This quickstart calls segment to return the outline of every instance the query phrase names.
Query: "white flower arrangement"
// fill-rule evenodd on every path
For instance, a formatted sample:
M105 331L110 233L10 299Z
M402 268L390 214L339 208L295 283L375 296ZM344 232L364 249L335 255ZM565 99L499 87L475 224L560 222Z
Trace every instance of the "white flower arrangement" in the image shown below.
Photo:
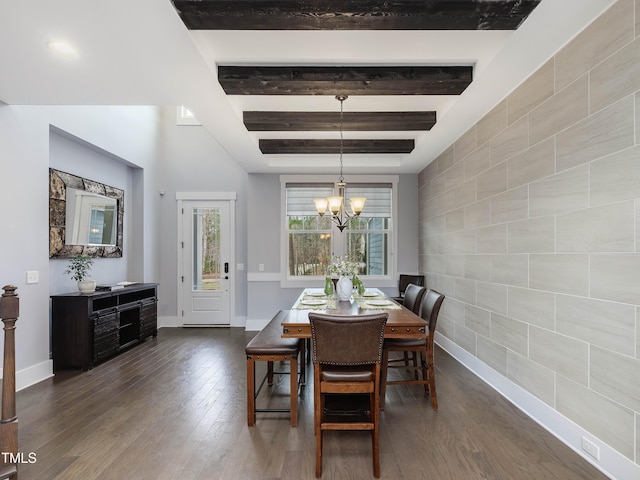
M342 276L357 276L361 267L364 266L360 263L351 261L346 257L341 257L333 257L332 263L329 267L329 274L333 275Z

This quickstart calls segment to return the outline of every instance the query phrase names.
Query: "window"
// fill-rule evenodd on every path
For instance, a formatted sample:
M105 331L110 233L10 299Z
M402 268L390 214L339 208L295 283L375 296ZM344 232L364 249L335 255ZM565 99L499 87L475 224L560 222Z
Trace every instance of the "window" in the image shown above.
M389 183L389 177L385 177L386 182L363 182L353 181L347 182L345 193L347 205L350 197L363 197L367 199L362 215L350 220L346 229L341 234L329 215L319 216L315 208L314 199L334 195L334 183L317 181L319 183L297 182L284 178L283 185L284 214L283 245L284 269L287 281L305 280L308 284L310 277L324 277L334 255L339 256L347 255L350 259L363 265L360 275L369 279L387 279L392 277L396 267L392 264L394 194L393 183Z
M331 244L332 230L331 220L327 217L320 217L315 210L313 198L330 196L333 191L332 185L321 184L313 185L287 184L286 189L286 219L288 262L287 276L295 277L300 276L323 276L330 262L333 249Z

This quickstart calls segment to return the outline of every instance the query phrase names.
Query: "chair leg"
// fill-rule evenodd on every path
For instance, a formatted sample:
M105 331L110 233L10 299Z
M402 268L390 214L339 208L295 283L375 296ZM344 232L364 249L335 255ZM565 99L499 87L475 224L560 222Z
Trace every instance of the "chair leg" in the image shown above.
M320 429L316 436L316 478L320 478L322 475L322 454L323 444L322 446L323 438L323 433Z
M375 478L380 478L380 463L379 440L379 404L377 406L375 398L377 392L372 394L372 407L371 405L374 428L372 434L372 446L373 468L373 473Z
M321 423L323 407L323 398L320 392L320 385L319 378L320 374L318 365L314 365L314 425L315 447L316 478L320 478L322 474L322 436Z
M272 361L268 361L267 364L267 378L268 378L267 382L269 387L273 386L274 372L274 362Z
M411 353L413 368L414 366L414 378L415 380L419 380L419 375L417 367L418 367L418 352L416 351L412 351Z
M291 357L290 364L290 375L289 373L290 381L290 426L296 427L298 423L298 380L297 376L298 370L298 359L297 355Z
M427 354L428 373L429 381L429 389L431 397L432 405L433 410L438 410L438 406L436 390L435 379L435 368L434 364L433 351L432 349L428 349Z
M307 339L303 339L301 342L301 346L299 366L300 370L299 374L300 376L300 384L304 386L306 383L306 367L307 345Z
M420 351L420 363L422 375L422 379L425 383L424 384L425 396L428 396L430 392L429 381L429 377L430 377L428 369L428 355L426 351ZM417 369L416 372L417 374Z
M380 391L380 410L384 410L385 406L386 390L387 375L388 371L389 351L387 349L383 349L383 353L381 365Z
M256 412L255 411L255 362L251 359L247 359L247 410L248 426L253 426L255 423Z

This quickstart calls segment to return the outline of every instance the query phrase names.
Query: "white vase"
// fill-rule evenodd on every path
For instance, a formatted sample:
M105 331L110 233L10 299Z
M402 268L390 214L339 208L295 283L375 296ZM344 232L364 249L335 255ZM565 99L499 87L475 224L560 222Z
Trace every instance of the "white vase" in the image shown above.
M351 277L347 276L341 276L338 280L337 284L336 293L340 301L346 301L350 300L351 294L352 296L353 285Z
M77 286L78 284L78 288L81 293L91 293L95 291L96 285L96 281L94 280L84 280L82 281L78 281Z

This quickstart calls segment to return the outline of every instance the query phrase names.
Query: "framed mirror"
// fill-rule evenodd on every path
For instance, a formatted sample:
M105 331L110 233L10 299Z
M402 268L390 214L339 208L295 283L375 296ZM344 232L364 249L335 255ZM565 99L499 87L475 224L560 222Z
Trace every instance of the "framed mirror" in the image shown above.
M99 257L115 258L122 257L124 206L124 191L98 182L53 169L49 169L49 229L50 237L49 258L67 258L77 254L84 254L94 258Z

